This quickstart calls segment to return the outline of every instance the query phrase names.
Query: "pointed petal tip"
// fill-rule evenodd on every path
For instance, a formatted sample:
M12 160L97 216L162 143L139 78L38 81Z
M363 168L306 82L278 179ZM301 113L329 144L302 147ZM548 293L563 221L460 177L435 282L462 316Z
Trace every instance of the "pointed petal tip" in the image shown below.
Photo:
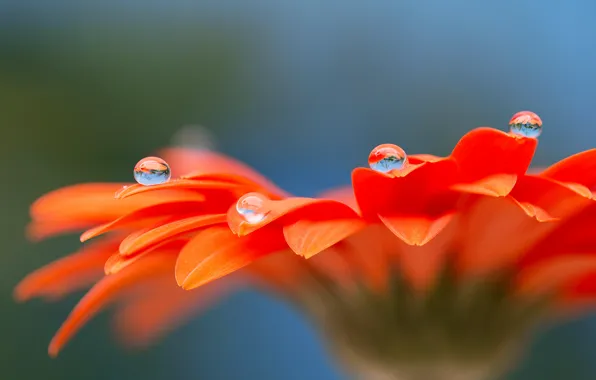
M378 215L383 224L402 241L408 245L415 246L424 246L437 236L451 221L455 215L454 213L447 213L443 215L435 218L430 218L426 216L392 216Z

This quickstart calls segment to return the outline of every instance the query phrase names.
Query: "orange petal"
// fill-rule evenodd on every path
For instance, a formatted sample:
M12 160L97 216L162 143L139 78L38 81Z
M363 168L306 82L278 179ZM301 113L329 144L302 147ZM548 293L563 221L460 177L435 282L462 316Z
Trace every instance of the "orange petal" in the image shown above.
M163 203L165 194L149 194L125 200L118 200L114 198L115 192L122 188L122 184L100 184L80 184L56 190L41 197L31 206L31 216L36 221L56 221L60 222L70 220L91 221L102 223L115 219L134 210L158 203Z
M541 176L554 179L558 181L576 183L580 184L592 189L596 186L596 149L592 149L568 157L551 166L542 172Z
M592 252L596 254L596 241L594 237L596 234L596 204L592 203L580 212L569 219L557 223L548 235L531 247L521 259L519 265L520 268L536 265L537 263L550 260L555 257L560 256L565 257L567 254L577 252Z
M389 283L389 278L392 268L391 266L392 258L403 244L401 241L382 224L374 224L369 226L345 240L341 245L341 248L344 252L343 256L349 263L357 281L361 281L374 291L381 293L385 292Z
M302 256L308 259L309 258L341 241L362 229L366 226L366 223L358 218L348 218L344 219L339 216L330 220L317 220L301 219L294 223L284 226L283 230L285 239L290 248L297 254ZM326 218L331 215L325 214Z
M457 194L448 190L455 180L457 167L454 161L450 159L445 159L435 162L428 162L403 177L390 178L373 170L359 167L352 172L352 179L355 195L362 213L366 218L376 220L378 213L389 213L399 215L405 215L412 214L437 216L445 213L453 208L457 199Z
M379 217L388 229L408 245L422 246L426 244L444 229L452 219L454 215L453 213L448 213L433 219L423 216L413 216L387 215L379 214Z
M148 254L153 254L157 252L163 254L168 253L174 255L178 254L186 242L187 241L168 241L156 246L153 246L149 249L140 252L133 255L124 256L117 252L113 254L105 261L104 268L105 274L114 274L125 268L138 260Z
M168 161L173 170L187 178L205 176L216 174L233 174L247 179L254 183L258 184L272 194L278 194L282 196L288 196L288 194L249 166L230 157L210 151L175 148L162 151L162 157Z
M180 288L171 277L171 274L143 286L142 292L123 303L116 311L114 317L116 338L129 347L136 348L145 347L153 343L195 315L209 308L215 304L236 287L228 281L220 281L216 284L205 286L190 292Z
M125 291L151 277L167 271L171 271L175 260L175 256L169 255L150 255L140 260L134 265L129 267L114 275L105 277L94 286L81 300L73 310L56 334L50 343L48 350L50 356L55 357L68 340L89 320L96 314L109 302L113 300Z
M124 199L134 195L143 194L156 191L163 190L188 191L187 195L197 201L204 200L205 197L198 190L216 189L227 190L233 189L238 186L229 182L211 181L199 181L183 179L177 179L156 185L148 186L136 184L120 188L114 195L118 199Z
M190 240L188 244L182 249L176 264L176 279L179 285L188 290L195 288L231 273L270 253L281 250L287 247L281 233L272 232L265 229L244 237L236 237L226 226L218 226L203 230Z
M477 196L469 199L468 204L462 206L462 219L457 254L458 268L462 275L483 275L513 264L535 244L550 233L557 227L557 223L542 223L533 216L528 215L529 210L522 207L510 197L500 198Z
M502 197L507 195L511 192L515 185L517 180L517 175L513 174L494 174L496 175L491 175L470 183L459 183L452 186L451 189L461 192L466 193L484 195L496 197Z
M55 220L33 221L27 227L26 234L29 239L33 241L39 241L57 235L81 231L95 225L99 222L95 220Z
M441 161L446 159L445 157L441 157L429 154L414 154L412 155L408 155L408 159L411 163L432 162L436 162Z
M523 176L519 180L515 188L511 194L517 201L533 205L542 209L547 213L558 218L566 218L593 203L590 199L591 192L582 190L581 185L573 186L559 182L555 180L538 176Z
M139 252L188 232L203 228L207 226L226 222L226 214L215 214L213 215L201 215L174 221L152 229L139 235L133 233L132 238L127 238L123 240L120 246L119 253L126 256L133 255Z
M349 206L357 212L359 212L358 206L355 197L353 188L350 186L345 186L337 188L328 190L321 193L316 198L334 200L345 204Z
M524 174L529 168L538 140L529 138L522 138L491 128L482 127L473 130L462 137L455 147L451 155L459 165L461 178L461 182L467 183L476 181L483 178L497 174L511 174L519 176Z
M100 241L83 247L80 251L57 260L39 269L25 277L15 288L14 295L17 300L24 301L37 296L53 299L57 299L67 294L93 283L103 275L103 268L105 260L118 249L119 239L110 238L104 241Z
M291 293L300 292L303 287L303 280L309 276L307 261L292 252L283 250L260 258L245 268L243 271L252 276L251 280L256 281L274 291L287 295Z
M357 216L354 210L345 204L337 201L332 200L308 198L289 198L280 200L265 200L263 204L262 211L266 215L262 221L258 223L247 223L238 213L234 204L228 211L228 224L231 230L236 234L240 236L245 236L272 223L277 221L284 216L283 224L292 223L298 220L305 219L333 219L335 216L340 217L349 217L353 218Z
M446 227L438 233L436 237L423 246L400 244L399 249L396 249L392 256L397 259L398 266L403 275L410 285L416 290L422 293L431 288L435 283L447 264L448 260L452 255L455 236L458 229L458 223L457 218L453 218Z
M183 216L195 211L199 210L201 206L201 202L190 201L184 202L178 202L174 201L150 206L142 209L136 210L113 221L93 228L83 233L80 238L82 243L92 238L113 230L132 227L136 228L145 225L149 222L153 223L157 220L162 220L166 218L170 218L177 214Z
M520 272L516 280L517 286L517 291L525 295L540 295L554 292L561 287L585 275L596 271L596 255L592 254L581 255L579 254L569 254L562 257L557 257L537 265L531 266Z

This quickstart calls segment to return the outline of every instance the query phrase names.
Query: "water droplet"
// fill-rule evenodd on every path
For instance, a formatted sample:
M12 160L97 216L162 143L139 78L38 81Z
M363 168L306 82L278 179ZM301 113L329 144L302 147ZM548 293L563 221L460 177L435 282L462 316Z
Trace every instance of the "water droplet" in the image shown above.
M392 144L382 144L373 149L370 154L368 160L370 168L378 172L387 173L393 170L401 170L407 163L407 156L404 150L397 146Z
M134 178L139 184L147 186L161 184L167 182L171 176L170 168L166 161L157 157L146 157L141 160L135 165L134 172Z
M265 203L268 199L262 194L253 192L246 194L237 200L236 209L239 215L241 215L246 222L250 224L256 224L261 222L266 216L268 212L265 208Z
M536 138L541 135L542 129L542 121L538 115L530 111L522 111L515 114L511 119L509 123L510 128L510 132L515 135L520 136L532 138Z

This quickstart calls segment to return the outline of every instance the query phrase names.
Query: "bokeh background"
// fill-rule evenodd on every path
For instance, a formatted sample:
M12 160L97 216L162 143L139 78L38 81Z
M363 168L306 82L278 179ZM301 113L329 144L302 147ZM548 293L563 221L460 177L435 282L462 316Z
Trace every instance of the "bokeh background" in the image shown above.
M18 306L11 297L12 287L29 271L79 246L75 235L32 245L23 237L28 205L40 194L60 186L83 181L130 181L135 161L168 144L184 125L204 125L213 135L219 150L250 163L285 188L300 195L311 195L324 188L347 183L351 167L363 165L372 146L391 141L411 152L446 154L464 131L484 124L504 129L512 113L526 108L537 112L546 123L535 162L542 166L575 152L595 146L596 32L596 2L501 1L497 2L449 1L221 1L121 0L83 1L0 0L0 157L5 170L0 181L0 213L2 252L0 259L0 379L7 379L304 379L341 379L313 330L289 307L267 296L248 290L232 297L146 351L130 352L118 347L111 335L108 312L93 320L55 361L46 357L47 342L81 294L51 306L37 301ZM593 343L596 339L596 318L590 316L547 330L538 337L521 366L509 379L596 379Z

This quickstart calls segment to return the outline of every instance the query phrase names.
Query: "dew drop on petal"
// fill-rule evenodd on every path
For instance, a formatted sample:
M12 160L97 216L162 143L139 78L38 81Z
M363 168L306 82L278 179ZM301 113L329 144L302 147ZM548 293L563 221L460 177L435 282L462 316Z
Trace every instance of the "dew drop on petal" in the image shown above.
M171 171L169 166L165 160L157 157L146 157L141 160L135 165L134 172L134 178L139 184L147 186L161 184L167 182L171 176Z
M538 115L530 111L522 111L515 114L511 119L509 123L510 128L510 132L515 135L525 137L532 138L536 138L541 135L542 129L542 121Z
M401 170L407 163L407 156L404 150L397 146L392 144L382 144L373 149L370 154L368 160L369 165L372 170L383 173L387 173L393 170Z
M265 203L268 199L262 194L253 192L246 194L239 198L236 205L236 209L238 213L247 223L251 224L255 224L259 223L267 216L268 212L265 208Z

